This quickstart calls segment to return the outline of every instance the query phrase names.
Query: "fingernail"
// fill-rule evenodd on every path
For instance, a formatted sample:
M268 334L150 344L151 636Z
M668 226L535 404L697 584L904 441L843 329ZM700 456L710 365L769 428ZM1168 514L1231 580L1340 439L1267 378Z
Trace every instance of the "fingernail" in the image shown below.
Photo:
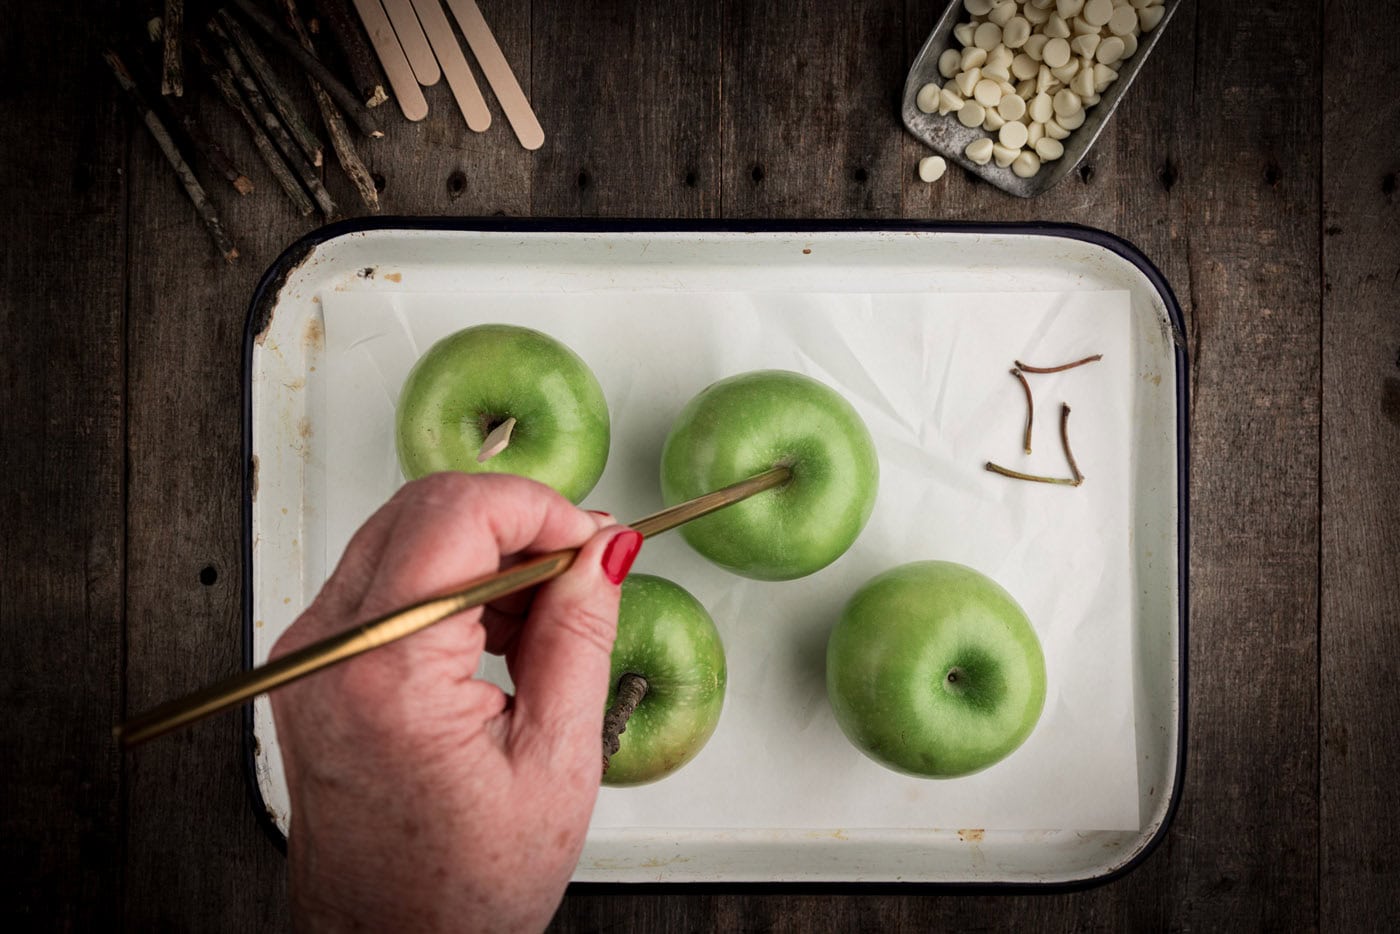
M603 571L608 580L615 585L619 585L626 577L639 552L644 539L640 533L629 529L614 536L604 549L601 561Z
M606 520L612 520L612 514L602 511L594 510L586 510L588 513Z

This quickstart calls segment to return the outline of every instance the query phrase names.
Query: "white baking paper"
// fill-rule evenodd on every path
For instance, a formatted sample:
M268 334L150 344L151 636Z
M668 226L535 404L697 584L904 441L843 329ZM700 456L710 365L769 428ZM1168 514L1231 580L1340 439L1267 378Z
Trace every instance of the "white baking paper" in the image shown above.
M394 402L407 369L434 341L463 326L505 321L544 330L573 348L592 366L610 403L613 447L603 478L584 505L633 519L662 508L657 475L660 451L672 418L694 394L717 379L754 369L783 368L803 372L839 390L865 418L881 455L881 483L872 520L851 550L831 566L797 582L760 584L710 566L673 533L648 541L635 568L680 582L709 608L725 640L729 669L728 693L720 726L700 756L677 773L647 787L602 790L591 824L596 835L623 828L932 828L1137 830L1139 817L1131 651L1135 605L1130 484L1135 373L1127 291L1083 291L1044 293L911 294L602 292L453 294L322 292L327 341L325 568L333 567L354 529L402 483L394 452ZM1005 586L1026 610L1044 645L1049 682L1045 712L1030 739L1006 760L975 776L941 782L902 776L868 760L844 739L825 698L824 663L826 640L843 603L862 582L896 564L923 559L953 560L979 569ZM1037 401L1033 456L1021 452L1026 399L1009 371L1015 359L1050 366L1102 352L1103 361L1060 374L1030 377ZM1030 473L1069 476L1057 426L1061 401L1072 405L1071 440L1086 483L1078 488L1025 483L984 470L987 460ZM484 674L505 684L503 666L494 658Z

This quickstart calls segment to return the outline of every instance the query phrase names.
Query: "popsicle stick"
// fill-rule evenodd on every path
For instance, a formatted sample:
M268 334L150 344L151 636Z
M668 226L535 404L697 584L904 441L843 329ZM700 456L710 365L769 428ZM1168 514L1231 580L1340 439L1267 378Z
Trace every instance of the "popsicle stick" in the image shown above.
M381 0L385 10L418 82L425 87L434 85L441 79L441 72L436 58L414 10L411 0Z
M441 67L442 71L469 128L477 132L484 132L491 125L491 116L484 98L467 62L439 0L412 0L413 6Z
M354 5L361 18L388 80L396 100L405 118L411 121L421 121L428 114L428 105L408 60L389 20L379 0L353 0Z
M470 48L522 146L528 150L536 150L544 144L544 133L526 97L474 0L446 0Z

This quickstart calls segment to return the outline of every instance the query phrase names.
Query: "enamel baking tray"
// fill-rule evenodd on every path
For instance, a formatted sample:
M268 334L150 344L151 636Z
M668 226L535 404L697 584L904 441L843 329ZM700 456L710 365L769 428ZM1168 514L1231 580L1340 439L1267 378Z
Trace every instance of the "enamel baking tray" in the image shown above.
M251 302L245 338L244 662L256 665L317 591L334 557L318 552L335 492L327 489L327 307L352 299L384 302L404 318L427 293L462 301L520 288L543 296L607 297L627 314L629 296L654 296L651 329L668 308L717 292L755 295L753 321L765 315L764 295L778 303L829 292L838 324L846 306L945 299L960 308L981 294L1059 295L1044 321L1069 322L1074 301L1110 296L1122 306L1112 325L1132 369L1117 369L1123 384L1076 391L1076 425L1092 425L1094 407L1122 406L1126 438L1120 439L1124 521L1108 538L1122 543L1127 597L1114 620L1125 646L1115 676L1128 686L1123 713L1131 736L1117 780L1126 791L1132 820L1111 831L1036 819L1033 826L939 822L940 797L984 786L926 782L888 773L861 757L836 731L820 685L820 657L837 607L822 603L800 646L787 645L776 626L736 626L722 619L698 557L683 579L717 615L731 660L730 693L717 735L693 763L631 800L605 788L575 879L576 883L909 883L960 887L1073 887L1110 880L1135 867L1165 835L1181 793L1184 761L1187 639L1186 363L1180 310L1167 282L1135 247L1103 231L1064 225L962 225L912 222L691 222L386 218L329 225L291 246L266 273ZM763 657L766 676L781 686L784 660L796 650L808 668L802 719L782 728L805 742L734 782L734 794L762 797L764 782L780 784L771 821L753 815L728 827L722 785L727 744L761 735L763 712L788 705L746 701L744 660ZM265 696L245 712L248 776L258 815L275 838L282 841L291 816L277 742ZM928 462L928 484L933 504L994 491L984 517L971 527L995 534L997 497L1016 510L1083 490L1004 481L974 465ZM826 334L818 324L788 328L795 350L772 365L826 360L874 376L888 365L878 326ZM903 541L886 555L847 558L783 593L820 592L842 573L856 587L866 570L923 557L959 560L958 554L916 553L918 542ZM1016 332L1012 318L968 319L948 360L974 353L977 342ZM823 788L843 782L890 783L863 821L860 802L825 802ZM676 819L618 820L630 800L668 802ZM1042 449L1056 449L1054 398L1037 399ZM1031 783L1039 758L1029 752L1003 768ZM926 378L944 404L963 404L934 367ZM1000 370L996 390L1018 405L1021 389ZM660 561L686 552L678 536L652 552ZM609 392L613 362L586 353ZM911 454L881 450L892 477ZM1023 599L1012 572L985 569ZM686 328L705 328L704 315L678 313ZM1028 568L1038 564L1035 549L1018 557ZM620 454L615 422L613 460L643 458ZM996 800L970 804L996 814Z

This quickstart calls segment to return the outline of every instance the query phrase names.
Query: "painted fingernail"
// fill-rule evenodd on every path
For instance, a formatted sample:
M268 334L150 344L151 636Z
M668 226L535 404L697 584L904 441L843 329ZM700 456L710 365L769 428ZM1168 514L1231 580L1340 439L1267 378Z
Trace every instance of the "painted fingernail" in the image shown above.
M643 537L640 533L629 529L614 536L604 549L601 561L603 571L608 580L615 585L619 585L626 577L642 546Z
M611 521L613 517L610 513L596 510L585 510L589 513L600 518Z

